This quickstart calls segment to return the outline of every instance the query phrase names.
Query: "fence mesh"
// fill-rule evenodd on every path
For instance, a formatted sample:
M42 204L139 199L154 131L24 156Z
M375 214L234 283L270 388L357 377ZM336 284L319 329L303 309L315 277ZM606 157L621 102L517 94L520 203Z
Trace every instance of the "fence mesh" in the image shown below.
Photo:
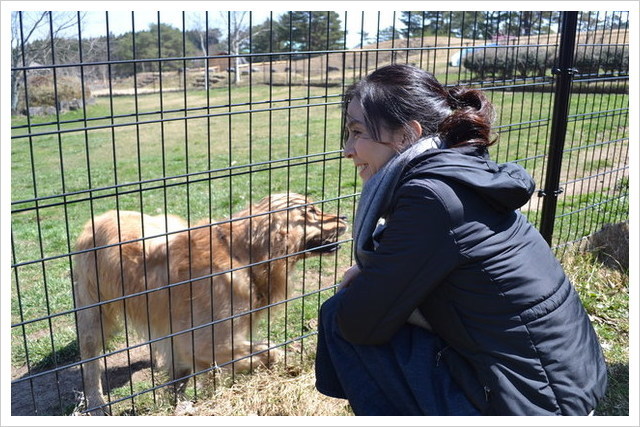
M11 317L12 415L57 415L92 409L80 404L88 392L87 372L98 363L106 372L103 392L113 414L139 414L166 398L163 389L185 382L183 393L196 398L203 393L202 381L218 386L222 369L277 354L288 364L302 363L313 355L316 313L352 261L350 234L315 236L319 210L331 215L329 228L352 221L360 188L354 168L340 156L342 94L345 87L382 65L397 62L414 64L431 72L447 86L463 84L484 89L498 111L495 129L501 141L491 149L495 160L521 162L542 189L547 173L555 89L562 12L415 12L286 12L13 12L11 50ZM603 226L628 220L629 12L579 12L573 57L574 70L551 244L559 251L592 235ZM92 236L94 249L76 245L85 224L97 230L97 216L113 209L157 217L126 233L124 213L115 217L117 244ZM112 283L96 282L102 293L112 288L112 296L88 305L75 300L73 276L97 276L110 265L94 267L99 255L117 252ZM259 243L258 224L274 224L284 215L286 232L309 244L294 249L270 237ZM233 350L227 358L214 351L203 369L193 351L177 356L205 341L216 342L215 334ZM121 331L110 343L104 321L88 324L89 313L99 320L120 308L134 311L120 318ZM212 289L225 278L231 308L217 314ZM168 370L156 368L152 349L167 342L173 364ZM93 336L100 354L82 359L78 339L79 332ZM248 247L246 254L217 265L216 254L233 244ZM534 197L522 210L538 225L546 197ZM260 204L264 196L292 192L309 198L289 204L276 200ZM203 236L204 246L185 245L184 254L169 249L184 236ZM245 317L260 320L245 333L251 347L245 351L234 332L242 330ZM252 287L242 296L241 283L255 282L261 273L270 278L265 288ZM130 296L128 262L134 263L140 287ZM185 298L186 327L171 317ZM208 298L209 314L198 320L194 305ZM153 274L154 250L163 251L163 267ZM282 266L285 287L277 291L275 270ZM167 335L157 335L149 325L156 321L164 324ZM135 330L138 315L148 331ZM185 265L181 274L172 269L179 261ZM162 319L149 321L163 307ZM175 366L178 359L192 366Z

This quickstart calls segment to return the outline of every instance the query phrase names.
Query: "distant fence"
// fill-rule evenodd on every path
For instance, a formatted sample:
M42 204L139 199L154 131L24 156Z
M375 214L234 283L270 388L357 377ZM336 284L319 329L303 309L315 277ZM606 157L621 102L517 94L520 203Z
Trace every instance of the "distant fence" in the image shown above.
M349 232L334 238L342 247L335 252L326 235L305 247L276 256L274 244L266 261L248 254L249 264L233 260L222 269L174 283L168 278L159 292L152 283L132 297L122 293L88 307L75 300L72 273L90 264L77 264L80 255L88 253L95 259L101 251L80 249L75 244L86 222L108 210L135 211L150 215L177 215L185 221L175 230L162 218L159 233L111 246L121 253L135 246L161 249L174 240L206 230L210 237L226 228L239 228L285 212L293 222L294 208L282 205L237 213L273 193L297 193L311 198L302 204L307 215L312 207L352 221L360 187L352 166L341 158L341 95L347 86L378 67L393 62L413 63L435 74L446 85L466 84L483 89L499 111L495 129L501 140L491 151L495 160L519 162L534 176L539 190L523 210L558 253L609 224L628 220L629 132L629 12L424 12L385 13L291 12L282 14L232 13L159 13L147 23L138 12L123 14L17 12L12 15L11 260L11 305L12 415L56 415L94 409L81 403L89 387L83 375L98 363L106 369L103 392L112 414L141 414L167 399L164 389L186 380L184 391L190 399L207 395L202 380L218 386L219 369L279 352L287 364L304 362L314 352L315 320L319 306L331 294L345 269L352 263ZM204 287L210 299L216 277L232 277L233 286L296 256L300 260L287 266L287 285L281 295L257 306L241 306L242 297L235 286L229 297L237 307L200 325L193 319L195 299L190 304L191 328L170 327L169 339L175 343L188 336L186 347L202 343L202 331L213 335L224 322L240 329L241 319L266 314L250 334L251 349L243 354L236 339L229 339L231 358L211 354L208 369L185 369L167 376L150 362L150 351L163 337L141 339L133 333L134 318L123 318L124 333L103 347L106 324L78 325L83 313L99 313L146 298L146 316L151 317L154 299L188 286L194 292ZM77 336L90 330L99 342L99 356L81 359ZM175 304L164 312L166 325L174 325ZM191 246L188 269L203 261ZM307 218L301 239L310 238L314 228ZM152 259L141 255L140 271L146 274ZM252 233L232 235L232 239L256 239ZM319 256L305 256L320 245ZM116 30L123 21L131 24L124 30Z

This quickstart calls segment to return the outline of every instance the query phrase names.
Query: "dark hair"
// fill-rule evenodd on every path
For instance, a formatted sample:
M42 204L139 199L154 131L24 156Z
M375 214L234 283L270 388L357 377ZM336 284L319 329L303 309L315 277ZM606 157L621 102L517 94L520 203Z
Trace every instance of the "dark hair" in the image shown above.
M496 142L497 138L492 136L491 128L494 117L493 106L481 91L460 86L447 89L430 73L414 66L402 64L393 64L378 69L346 90L343 105L345 118L349 103L355 100L361 104L367 129L375 140L380 141L380 131L384 127L390 130L404 129L406 134L414 137L413 140L430 135L438 135L448 147L468 145L489 146ZM415 119L422 127L422 135L413 135L413 128L408 124Z

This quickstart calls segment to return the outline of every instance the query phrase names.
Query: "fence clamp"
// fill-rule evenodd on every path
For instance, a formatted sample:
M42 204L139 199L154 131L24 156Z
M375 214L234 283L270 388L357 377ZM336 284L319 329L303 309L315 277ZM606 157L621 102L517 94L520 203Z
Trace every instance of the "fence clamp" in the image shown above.
M570 67L571 68L562 69L558 67L554 67L551 71L553 72L551 73L555 75L564 74L569 75L573 75L579 72L580 71L576 68Z
M563 192L563 189L561 188L554 190L551 195L555 197L556 197ZM538 197L545 197L549 195L546 191L541 189L542 190L538 190L537 195L538 193Z

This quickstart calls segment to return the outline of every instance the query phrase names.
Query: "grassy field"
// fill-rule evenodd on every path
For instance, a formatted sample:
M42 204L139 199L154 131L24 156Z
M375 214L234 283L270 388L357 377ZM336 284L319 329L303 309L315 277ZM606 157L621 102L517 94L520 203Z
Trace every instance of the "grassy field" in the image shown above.
M234 378L209 376L197 396L193 389L188 392L188 398L180 402L173 402L170 395L164 394L154 400L150 394L137 400L137 412L131 412L131 405L123 406L122 414L137 413L143 415L238 416L349 416L353 414L347 402L343 400L330 398L320 394L315 389L315 378L313 368L313 352L301 352L302 345L288 348L291 356L287 364L278 364L270 370L260 369L250 375L245 375ZM628 269L621 266L628 253L623 250L628 244L628 228L619 225L596 234L599 238L583 246L575 246L565 252L562 265L576 287L601 341L609 371L609 382L606 396L595 412L597 416L624 416L629 414L629 328ZM315 336L310 336L307 345L311 349L315 344ZM613 252L621 258L610 256ZM141 388L150 385L140 384Z
M346 416L353 415L348 403L343 400L330 398L320 394L315 389L315 378L313 370L313 352L303 353L299 346L288 349L292 356L287 364L278 364L271 370L258 370L251 375L239 376L232 380L228 377L218 378L209 377L197 395L190 389L187 399L176 404L169 394L163 394L154 401L150 394L139 397L136 403L138 415L236 416ZM581 248L575 247L566 252L563 262L565 270L576 287L600 338L609 370L609 381L607 394L595 413L599 416L624 416L629 414L629 375L628 270L623 269L610 259L600 257L593 247ZM599 248L609 250L623 244L628 244L628 237L616 226L616 232L607 232L600 241ZM122 414L131 414L131 404L122 404ZM313 348L316 337L309 337L308 348ZM139 384L141 388L150 384ZM122 390L125 396L129 390Z
M114 208L142 211L149 214L173 213L194 223L201 218L218 221L273 192L292 191L310 195L327 209L354 218L354 195L359 189L352 165L340 159L340 87L267 86L259 85L238 88L99 98L85 109L61 114L59 125L53 116L34 118L14 117L11 150L12 245L13 253L11 307L12 327L11 360L16 371L26 365L35 371L78 360L70 276L74 242L83 224L95 214ZM572 241L626 215L628 209L626 172L606 175L606 179L585 179L627 164L626 141L599 146L592 141L617 141L625 136L628 123L617 114L585 119L589 112L625 108L628 104L628 95L600 94L573 97L567 142L569 153L564 164L563 180L582 183L564 194L559 204L558 242ZM332 291L319 292L338 282L344 269L351 263L349 243L336 255L306 261L295 271L291 296L307 295L287 302L285 314L275 316L261 329L276 342L293 341L287 366L270 378L275 385L282 378L308 378L313 336L299 340L313 331L318 306ZM602 268L596 259L584 254L576 256L569 266L577 265L573 274L607 348L615 391L603 411L615 416L625 412L624 393L628 343L627 277ZM519 160L540 182L548 138L551 94L487 91L499 112L497 127L501 140L492 153L498 161ZM538 220L539 207L532 204L526 210L533 222ZM130 395L131 386L124 386L115 396ZM136 387L146 388L150 385L141 381ZM158 411L169 410L160 404Z

